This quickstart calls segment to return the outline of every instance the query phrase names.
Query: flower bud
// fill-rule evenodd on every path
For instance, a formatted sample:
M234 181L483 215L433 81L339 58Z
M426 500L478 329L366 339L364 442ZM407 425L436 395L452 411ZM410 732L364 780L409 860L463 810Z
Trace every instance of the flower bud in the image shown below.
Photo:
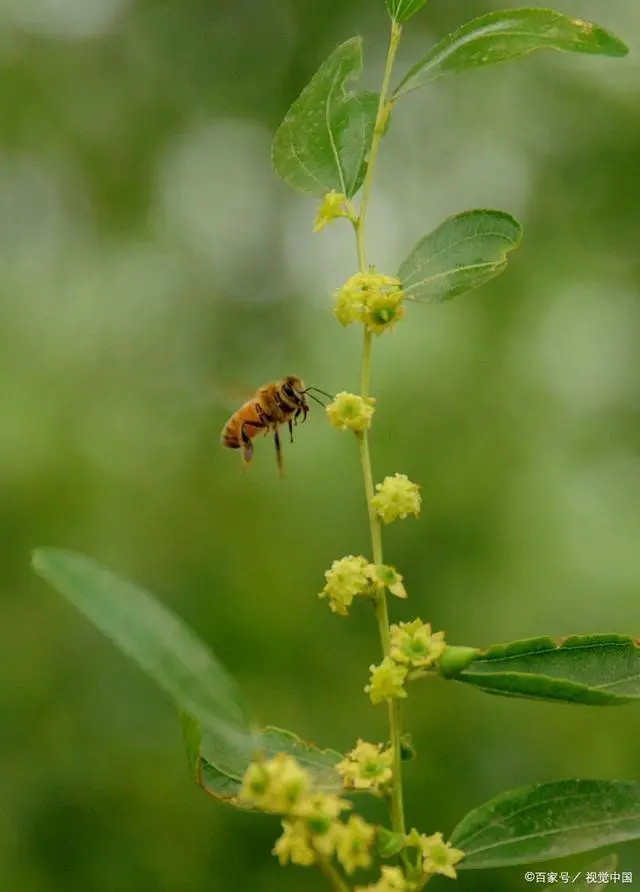
M403 583L403 576L396 571L394 567L387 565L377 565L376 568L377 577L382 584L395 596L405 600L408 596Z

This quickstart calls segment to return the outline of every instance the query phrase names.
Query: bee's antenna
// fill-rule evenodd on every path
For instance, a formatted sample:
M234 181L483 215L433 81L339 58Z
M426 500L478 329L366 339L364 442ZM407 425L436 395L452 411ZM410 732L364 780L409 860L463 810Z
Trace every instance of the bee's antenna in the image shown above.
M326 397L332 401L334 400L334 396L316 387L307 387L304 392L308 394L311 390L321 394ZM317 400L318 399L311 394L312 398Z
M320 399L308 391L311 389L308 389L303 392L306 394L310 397L316 402L324 408L326 408L325 404Z

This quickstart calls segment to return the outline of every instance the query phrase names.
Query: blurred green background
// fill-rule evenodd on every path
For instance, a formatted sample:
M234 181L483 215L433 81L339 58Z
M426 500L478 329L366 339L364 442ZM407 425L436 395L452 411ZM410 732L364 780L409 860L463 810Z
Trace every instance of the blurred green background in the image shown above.
M331 316L330 294L355 268L353 237L344 224L313 236L314 203L290 192L270 171L270 139L289 105L330 50L355 32L365 37L366 87L379 84L388 34L383 0L3 0L0 4L0 296L0 517L2 536L0 587L0 889L24 892L262 892L324 889L312 870L280 869L270 853L278 823L219 807L196 788L189 777L174 709L145 676L29 570L30 549L39 544L80 550L150 588L195 628L242 684L260 719L339 749L351 748L357 735L384 740L387 714L363 695L368 666L380 657L375 624L364 606L342 621L315 597L333 558L369 549L357 453L350 437L334 433L317 410L285 452L287 478L278 480L271 442L258 442L251 472L241 475L239 457L218 447L228 394L293 372L325 390L357 389L361 332L341 329ZM373 438L374 476L401 471L423 485L424 515L385 532L386 556L405 576L411 599L393 606L394 620L420 615L458 644L484 645L526 636L602 631L637 634L640 573L640 302L640 65L640 8L628 0L564 0L560 11L597 21L628 41L632 54L622 60L548 54L440 82L407 98L398 108L382 153L369 230L370 257L391 273L415 240L450 214L475 206L504 208L524 222L525 238L504 276L446 306L411 306L407 323L375 344L373 387L380 404ZM640 779L640 713L632 708L598 709L508 701L444 681L413 690L406 713L420 757L406 769L408 824L449 833L463 814L504 789L571 776ZM469 18L502 6L492 0L431 1L407 29L398 64L403 72L427 45ZM461 892L515 892L525 887L524 868L460 874ZM620 846L621 868L640 874L640 845Z

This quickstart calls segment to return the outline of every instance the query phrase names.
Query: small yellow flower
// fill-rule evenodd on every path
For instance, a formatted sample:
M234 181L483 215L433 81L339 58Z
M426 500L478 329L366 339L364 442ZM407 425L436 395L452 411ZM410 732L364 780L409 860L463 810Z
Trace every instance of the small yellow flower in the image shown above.
M371 331L379 335L402 317L405 308L400 305L404 295L398 279L371 271L367 273L358 273L350 277L344 285L334 293L335 302L334 315L343 326L355 322L364 322Z
M296 810L296 815L303 820L305 828L310 837L313 848L322 855L331 856L335 850L340 831L340 823L338 819L341 812L351 808L351 804L341 799L335 794L320 793L311 794Z
M432 633L430 624L423 623L419 618L409 623L400 623L390 627L391 644L390 649L390 655L396 663L406 664L415 668L426 668L435 664L445 649L444 632Z
M308 866L314 864L316 860L316 854L310 844L309 839L304 827L300 821L291 822L283 820L282 825L284 832L275 843L272 853L278 857L280 863L283 867L287 862L304 866Z
M368 824L357 815L351 815L347 823L342 825L336 849L337 857L347 874L351 874L359 867L365 868L370 866L372 862L370 848L376 833L375 827Z
M327 225L336 219L346 217L354 219L355 213L350 203L344 194L332 190L325 195L316 216L313 229L314 232L319 232Z
M393 595L404 600L408 597L403 582L403 576L396 571L394 567L387 565L377 565L376 570L378 579Z
M364 398L359 395L340 391L326 409L327 415L332 426L339 430L351 430L357 432L361 432L370 427L374 412L375 400L370 397Z
M402 303L405 295L401 289L393 291L375 292L367 301L364 319L368 329L379 336L386 330L390 330L405 314L405 308Z
M393 751L389 748L383 751L383 744L372 744L359 739L356 746L335 768L342 777L346 788L360 790L368 789L378 791L388 785L392 778Z
M396 473L393 477L386 476L382 483L376 484L376 494L373 498L371 504L378 515L386 524L398 519L403 519L411 514L417 517L420 511L421 499L418 485L412 482L403 474Z
M251 763L245 773L239 798L266 812L289 814L311 789L311 779L308 773L302 769L294 757L285 753L279 753L271 759L263 762Z
M375 578L375 566L369 563L364 557L349 555L333 562L330 569L325 572L326 583L318 597L329 599L329 606L332 611L344 616L348 615L348 610L355 596L369 594L372 590L372 585Z
M442 833L438 832L430 836L419 834L414 828L408 836L406 844L420 849L423 861L422 866L424 875L441 874L455 880L457 876L455 866L464 856L463 852L452 847L449 843L444 841Z
M381 877L379 881L364 887L356 887L355 892L406 892L407 888L406 880L400 868L394 867L382 866L381 871Z
M408 671L407 667L398 665L389 657L385 657L379 666L370 666L371 675L370 684L365 687L365 691L369 696L374 705L385 700L403 698L407 696L404 684Z

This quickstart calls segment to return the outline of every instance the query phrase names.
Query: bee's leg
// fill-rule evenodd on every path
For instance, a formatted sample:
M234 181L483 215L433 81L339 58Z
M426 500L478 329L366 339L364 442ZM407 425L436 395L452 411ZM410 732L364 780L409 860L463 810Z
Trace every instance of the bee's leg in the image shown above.
M282 478L284 476L283 467L283 461L281 443L277 427L274 431L274 439L276 451L276 457L279 474Z
M263 425L250 421L246 421L242 423L240 430L240 437L242 452L242 459L245 465L250 464L253 456L253 443L248 431L249 427L261 428Z
M288 425L290 436L290 442L292 443L294 442L293 433L293 424L291 420L288 421Z

